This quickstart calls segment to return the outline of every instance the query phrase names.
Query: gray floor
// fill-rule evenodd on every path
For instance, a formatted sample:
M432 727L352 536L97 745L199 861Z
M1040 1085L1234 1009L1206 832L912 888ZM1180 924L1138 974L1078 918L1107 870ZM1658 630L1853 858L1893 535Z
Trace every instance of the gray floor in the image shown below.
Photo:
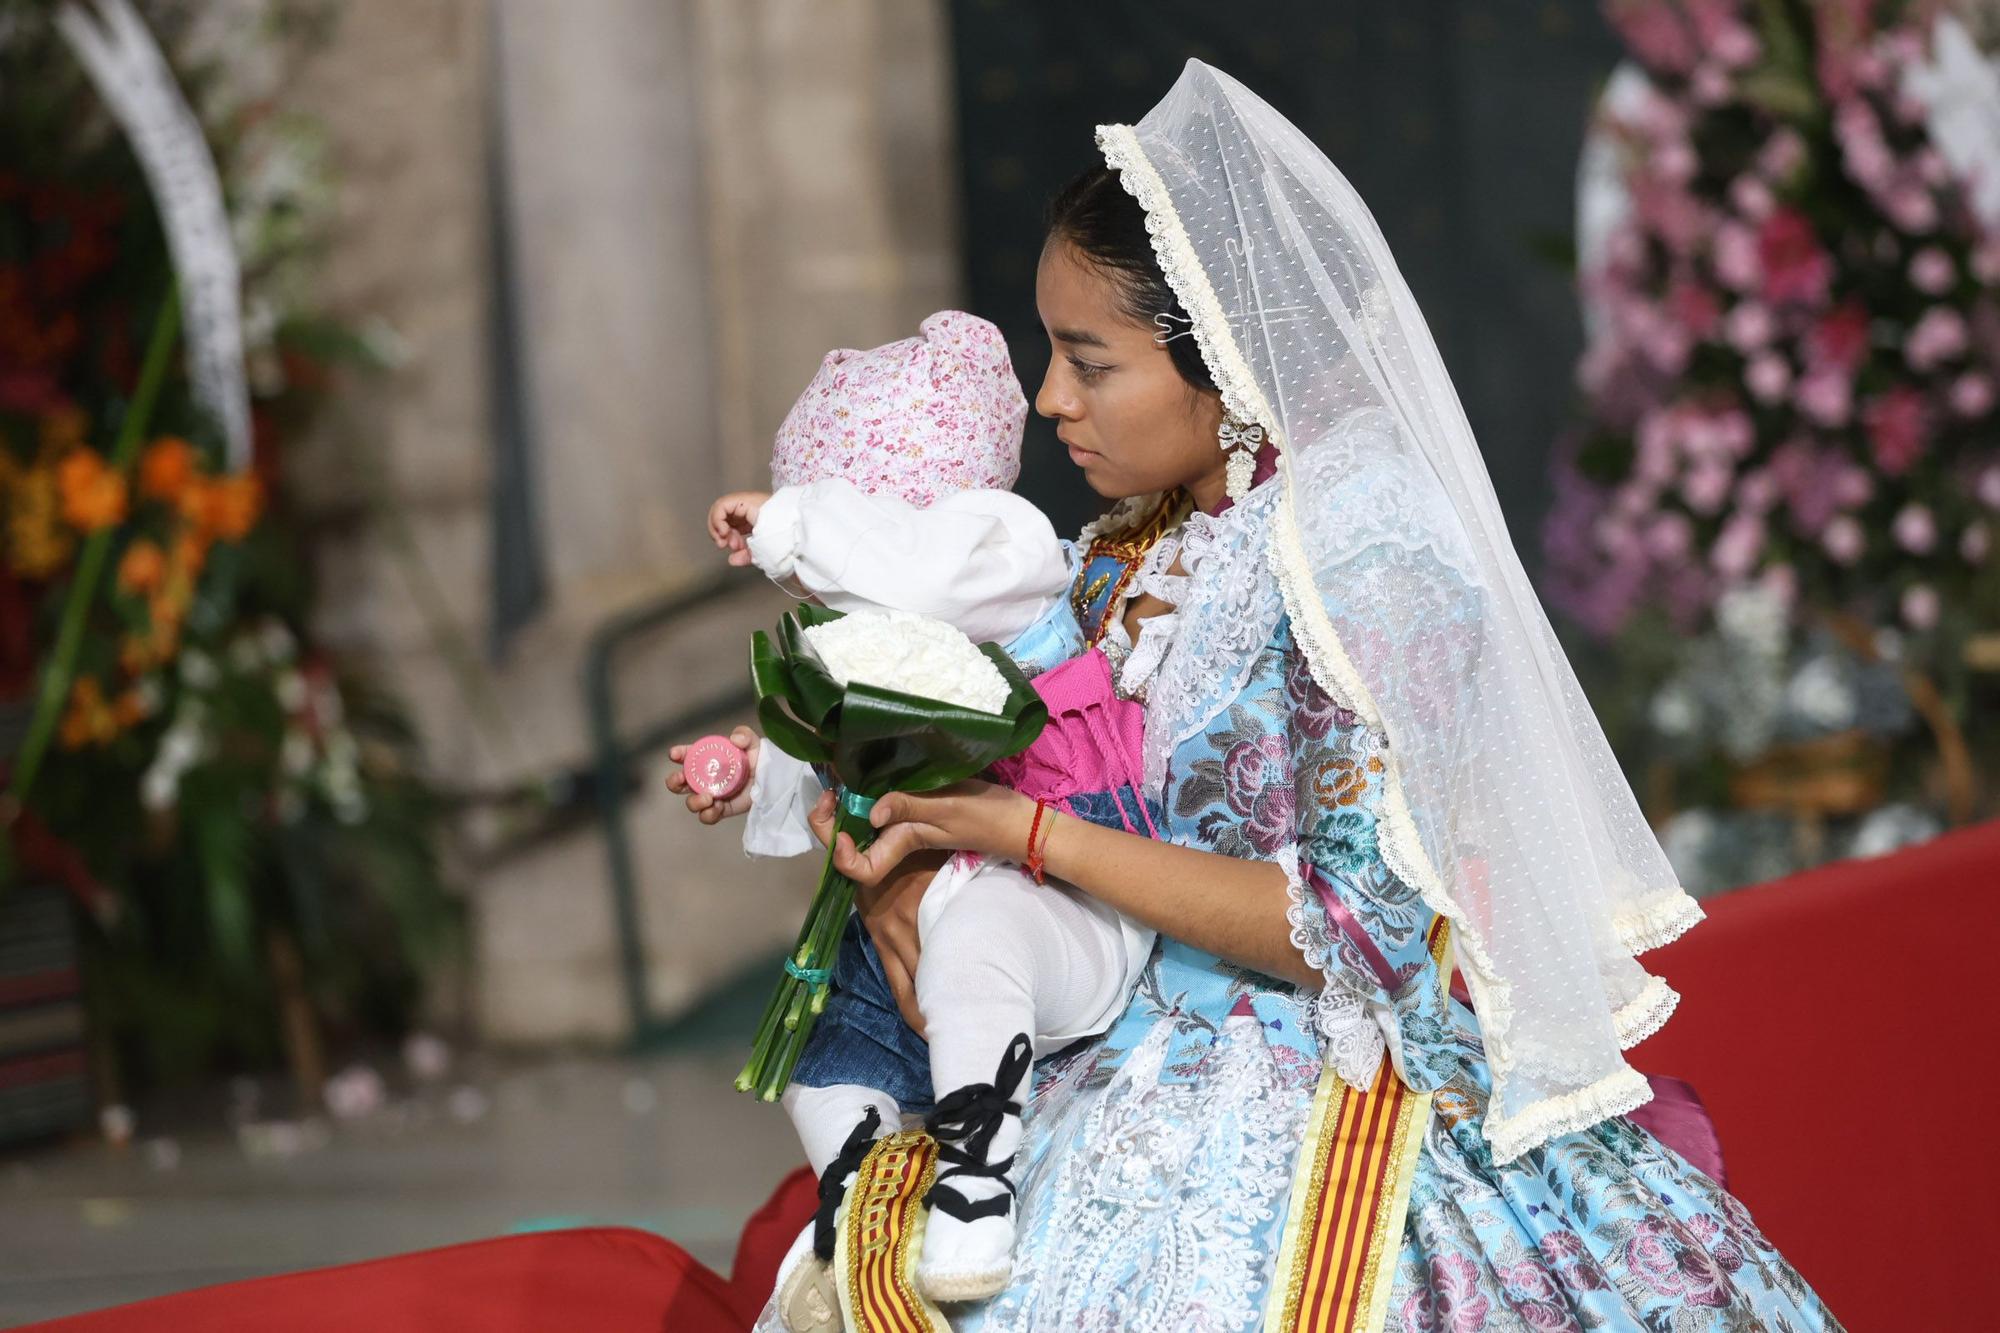
M528 1229L603 1223L636 1225L670 1237L725 1273L740 1223L802 1155L780 1111L751 1102L729 1088L742 1052L711 1047L644 1059L572 1058L516 1067L458 1072L425 1088L390 1092L378 1109L350 1120L303 1126L251 1119L248 1128L232 1128L226 1109L179 1113L183 1123L139 1124L134 1146L117 1152L93 1142L0 1157L0 1328L236 1278L344 1262Z

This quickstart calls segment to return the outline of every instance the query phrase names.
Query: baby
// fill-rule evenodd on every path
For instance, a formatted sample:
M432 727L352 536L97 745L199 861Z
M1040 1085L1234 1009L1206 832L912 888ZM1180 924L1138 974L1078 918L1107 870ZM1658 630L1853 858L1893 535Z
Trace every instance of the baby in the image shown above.
M724 495L710 508L710 532L734 565L751 563L792 591L838 610L904 610L948 621L976 642L999 642L1050 704L1051 724L1030 751L995 769L995 777L1077 815L1150 835L1155 815L1138 798L1140 707L1116 698L1103 654L1087 651L1069 599L1070 553L1035 506L1013 494L1027 406L997 328L953 310L924 320L920 336L871 350L831 352L777 434L772 463L775 492ZM780 1309L794 1330L813 1326L809 1310L825 1308L833 1212L869 1141L921 1113L941 1149L916 1282L935 1301L977 1300L1002 1290L1012 1272L1014 1161L1031 1058L1104 1031L1123 1009L1154 944L1152 933L1080 892L1040 882L1014 863L958 855L937 875L921 900L916 994L929 1042L904 1024L873 945L857 919L850 921L832 977L832 992L782 1101L822 1182L822 1219L796 1242L780 1273ZM745 846L751 854L795 854L816 848L806 818L822 788L813 770L765 742L753 751Z

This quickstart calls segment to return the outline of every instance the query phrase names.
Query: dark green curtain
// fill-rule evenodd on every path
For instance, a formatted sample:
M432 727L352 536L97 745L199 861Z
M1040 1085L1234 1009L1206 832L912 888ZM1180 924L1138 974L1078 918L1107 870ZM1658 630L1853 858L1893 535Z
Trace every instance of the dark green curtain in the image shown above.
M1182 2L1016 3L958 0L952 5L970 306L1003 327L1031 397L1047 364L1047 352L1032 301L1045 201L1070 177L1096 162L1091 130L1097 122L1136 120L1166 91L1188 57L1199 57L1240 78L1315 139L1369 201L1431 323L1484 450L1517 546L1535 567L1548 448L1567 410L1580 333L1562 250L1571 228L1576 160L1590 100L1618 55L1614 40L1591 5L1580 0L1403 0L1399 4L1282 0L1242 6ZM1033 420L1020 489L1071 532L1099 507L1061 453L1047 423Z

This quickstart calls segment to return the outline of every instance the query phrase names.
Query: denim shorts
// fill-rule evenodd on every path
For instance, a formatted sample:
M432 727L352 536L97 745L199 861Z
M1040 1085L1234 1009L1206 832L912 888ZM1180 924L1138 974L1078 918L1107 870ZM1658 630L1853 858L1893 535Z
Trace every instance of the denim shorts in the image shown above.
M816 1022L792 1074L792 1082L809 1087L853 1084L878 1089L893 1098L905 1114L927 1114L935 1104L927 1043L903 1020L874 944L856 915L850 917L833 970L828 1003Z

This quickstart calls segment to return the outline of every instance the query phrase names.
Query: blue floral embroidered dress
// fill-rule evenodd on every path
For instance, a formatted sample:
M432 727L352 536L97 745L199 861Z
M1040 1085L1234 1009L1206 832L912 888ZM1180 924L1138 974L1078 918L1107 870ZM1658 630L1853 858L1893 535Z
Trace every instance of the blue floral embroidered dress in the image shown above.
M1326 980L1317 993L1265 977L1163 936L1125 1015L1106 1036L1041 1064L1026 1119L1017 1272L1009 1289L984 1305L947 1310L958 1330L1243 1330L1261 1322L1298 1155L1323 1058L1349 1077L1374 1071L1389 1038L1413 1087L1434 1091L1435 1116L1418 1165L1388 1312L1388 1328L1461 1332L1522 1329L1817 1330L1840 1327L1729 1194L1628 1120L1614 1119L1497 1167L1481 1133L1489 1081L1475 1015L1443 994L1424 939L1433 913L1386 868L1374 845L1383 742L1315 685L1276 600L1263 550L1264 513L1256 495L1219 519L1192 515L1179 553L1192 575L1177 637L1215 635L1214 626L1187 625L1190 608L1233 606L1224 629L1258 628L1260 642L1220 684L1226 696L1201 727L1173 745L1165 779L1163 835L1190 847L1279 863L1291 877L1293 939ZM1301 862L1317 868L1402 979L1391 994L1300 883ZM1093 591L1084 623L1106 624L1129 580L1095 578L1087 549L1078 592ZM1175 687L1170 655L1152 690L1214 688L1194 670Z

